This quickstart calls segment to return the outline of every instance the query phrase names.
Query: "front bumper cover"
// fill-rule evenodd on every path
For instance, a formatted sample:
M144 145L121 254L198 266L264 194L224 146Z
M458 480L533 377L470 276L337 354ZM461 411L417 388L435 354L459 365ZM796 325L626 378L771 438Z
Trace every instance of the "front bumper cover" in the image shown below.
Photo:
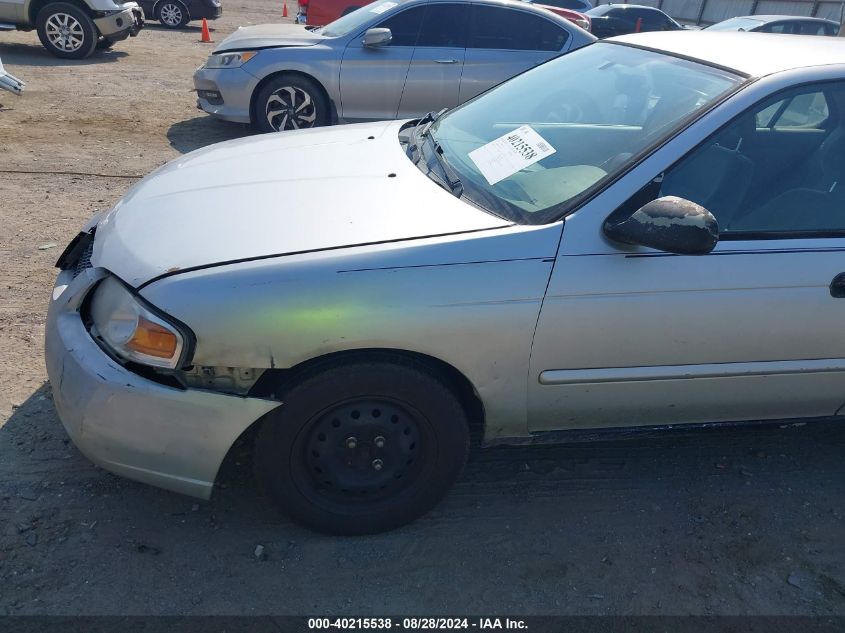
M198 93L197 107L207 113L224 120L241 123L251 123L250 111L251 97L260 80L241 68L209 69L202 65L193 75L195 89ZM213 103L202 96L207 93L217 93L221 96L219 102L215 99Z
M137 3L132 2L123 4L123 9L106 15L102 17L94 19L95 24L99 30L100 34L112 41L119 41L131 36L135 37L145 24L145 18L143 10Z
M211 496L216 475L228 450L244 430L263 415L279 406L279 402L220 394L201 390L171 388L144 378L128 370L108 356L91 337L82 320L79 310L85 296L107 273L102 269L88 268L75 277L72 270L61 271L55 285L46 323L46 362L56 408L62 423L76 446L92 461L106 469L129 478L177 492L207 499Z

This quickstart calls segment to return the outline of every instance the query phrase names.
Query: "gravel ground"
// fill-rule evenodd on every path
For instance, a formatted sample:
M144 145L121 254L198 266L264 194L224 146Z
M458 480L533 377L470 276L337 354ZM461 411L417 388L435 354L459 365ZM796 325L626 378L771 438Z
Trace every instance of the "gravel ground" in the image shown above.
M175 33L152 25L137 37L83 62L61 62L47 55L33 33L0 33L0 59L28 85L23 98L0 94L0 440L0 614L396 614L754 614L845 615L845 430L833 424L692 432L587 445L494 449L474 453L462 481L440 507L417 523L390 534L361 538L331 538L302 531L272 509L253 487L246 450L234 453L216 498L206 503L123 480L94 467L71 445L55 414L43 364L43 326L56 256L89 215L114 203L139 176L178 155L208 144L251 133L247 127L213 121L195 110L190 77L209 51L195 26ZM280 3L256 0L248 5L228 3L213 29L218 40L239 25L281 20ZM265 560L254 555L261 544Z

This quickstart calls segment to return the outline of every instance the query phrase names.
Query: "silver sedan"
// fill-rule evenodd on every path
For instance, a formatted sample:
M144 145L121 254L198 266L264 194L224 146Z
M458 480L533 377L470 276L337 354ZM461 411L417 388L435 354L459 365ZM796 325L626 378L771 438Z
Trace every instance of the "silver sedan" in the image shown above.
M199 108L221 119L252 124L262 132L306 128L342 121L353 122L413 117L455 106L503 81L553 57L588 44L596 39L564 18L524 2L508 0L378 0L318 29L290 24L272 24L240 28L221 43L194 76Z
M332 533L367 533L397 527L430 509L462 472L473 426L488 444L562 440L587 431L839 416L845 403L845 116L845 40L680 31L634 35L589 46L531 70L443 116L258 136L213 146L177 159L136 184L112 210L92 219L61 256L46 327L47 364L57 410L74 443L95 462L128 477L199 497L209 497L223 458L240 436L253 438L256 473L271 498L300 523Z

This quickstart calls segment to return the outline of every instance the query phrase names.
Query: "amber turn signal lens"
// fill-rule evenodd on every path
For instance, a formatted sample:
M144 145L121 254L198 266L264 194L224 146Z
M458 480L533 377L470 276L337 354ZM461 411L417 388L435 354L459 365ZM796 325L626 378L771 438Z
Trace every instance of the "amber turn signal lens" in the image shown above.
M133 351L155 357L171 359L175 355L178 345L178 340L176 335L164 327L145 318L140 315L133 337L124 345Z

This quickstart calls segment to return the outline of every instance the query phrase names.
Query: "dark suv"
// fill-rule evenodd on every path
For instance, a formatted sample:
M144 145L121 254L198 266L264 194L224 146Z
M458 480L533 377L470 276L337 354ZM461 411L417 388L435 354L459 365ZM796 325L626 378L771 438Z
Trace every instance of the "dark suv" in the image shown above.
M685 28L663 12L655 8L647 6L624 4L608 4L596 7L586 12L592 22L591 32L598 38L604 38L637 32L679 30Z
M204 18L215 19L222 15L222 6L220 0L138 0L148 18L158 20L163 26L174 29L183 27L190 21Z

